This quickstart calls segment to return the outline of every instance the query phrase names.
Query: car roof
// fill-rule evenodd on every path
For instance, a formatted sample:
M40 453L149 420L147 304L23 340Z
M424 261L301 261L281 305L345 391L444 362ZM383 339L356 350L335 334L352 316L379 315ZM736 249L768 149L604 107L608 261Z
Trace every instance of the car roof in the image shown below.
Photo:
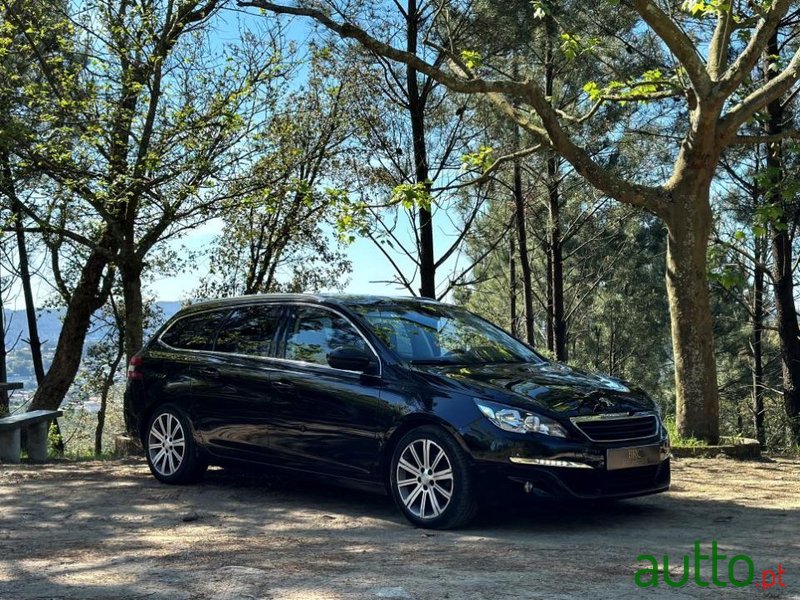
M200 301L185 307L178 312L184 315L191 312L201 311L263 303L302 302L349 307L387 303L391 304L443 304L433 299L408 296L394 296L343 294L314 294L292 293L269 293L265 294L256 294Z

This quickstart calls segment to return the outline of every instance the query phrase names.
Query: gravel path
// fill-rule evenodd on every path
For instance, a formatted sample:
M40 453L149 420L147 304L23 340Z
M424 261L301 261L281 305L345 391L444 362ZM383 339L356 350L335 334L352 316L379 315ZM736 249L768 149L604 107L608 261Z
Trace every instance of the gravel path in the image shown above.
M140 460L0 466L0 600L67 599L237 600L242 599L437 599L588 598L800 598L800 461L785 459L762 462L686 459L674 463L672 492L603 506L555 506L542 504L523 509L486 511L471 528L451 532L430 532L410 527L385 497L222 470L212 470L201 485L171 488L156 482ZM633 583L639 554L669 555L673 578L680 578L682 558L698 540L706 554L714 540L725 555L748 554L754 562L757 578L745 589L703 588L692 582L678 589L663 584L644 591ZM775 569L782 564L784 588L757 589L764 569ZM704 581L712 576L708 560L700 570ZM725 563L720 579L727 579Z

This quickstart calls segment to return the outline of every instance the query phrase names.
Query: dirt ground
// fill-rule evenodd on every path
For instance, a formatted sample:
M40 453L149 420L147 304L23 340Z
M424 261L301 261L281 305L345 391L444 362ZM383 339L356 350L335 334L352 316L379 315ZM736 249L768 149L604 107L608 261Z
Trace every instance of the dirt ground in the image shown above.
M383 599L639 598L643 597L696 598L764 597L800 598L800 461L783 459L762 462L686 459L674 462L671 493L596 507L538 505L510 510L485 511L473 526L456 532L430 532L410 527L385 497L224 470L212 470L202 485L172 488L155 482L141 460L0 466L0 599L151 599L155 600L322 599ZM702 588L691 582L682 588L659 587L642 590L633 583L639 554L667 555L678 565L697 539L707 551L713 539L727 556L743 553L753 558L758 582L764 569L784 567L783 587L734 589ZM704 561L703 580L711 577L709 561Z

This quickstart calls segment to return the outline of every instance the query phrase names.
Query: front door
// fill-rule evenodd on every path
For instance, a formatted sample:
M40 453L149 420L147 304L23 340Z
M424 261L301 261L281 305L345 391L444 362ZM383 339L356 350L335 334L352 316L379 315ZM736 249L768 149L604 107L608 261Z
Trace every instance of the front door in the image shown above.
M280 354L283 359L282 371L275 374L271 384L274 392L272 404L273 426L271 432L271 448L277 461L286 467L360 479L372 479L378 472L381 428L377 424L377 413L380 396L380 378L332 368L327 364L327 354L337 347L350 346L373 352L363 337L346 317L332 309L316 306L290 305L288 321Z

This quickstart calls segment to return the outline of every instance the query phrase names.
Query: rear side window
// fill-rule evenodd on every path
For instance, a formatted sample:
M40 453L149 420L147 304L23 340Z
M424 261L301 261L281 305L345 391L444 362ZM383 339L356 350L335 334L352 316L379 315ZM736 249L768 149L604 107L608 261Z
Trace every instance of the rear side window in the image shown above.
M234 311L218 335L214 351L255 356L272 356L273 343L279 322L280 308L276 306L270 306L261 305L240 308Z
M362 337L346 319L337 314L327 310L310 307L298 310L287 336L285 350L285 359L327 365L327 355L331 350L344 346L353 347L364 350L368 349Z
M221 324L227 315L229 311L217 311L188 316L180 319L173 324L161 337L162 342L174 348L194 350L211 350Z

